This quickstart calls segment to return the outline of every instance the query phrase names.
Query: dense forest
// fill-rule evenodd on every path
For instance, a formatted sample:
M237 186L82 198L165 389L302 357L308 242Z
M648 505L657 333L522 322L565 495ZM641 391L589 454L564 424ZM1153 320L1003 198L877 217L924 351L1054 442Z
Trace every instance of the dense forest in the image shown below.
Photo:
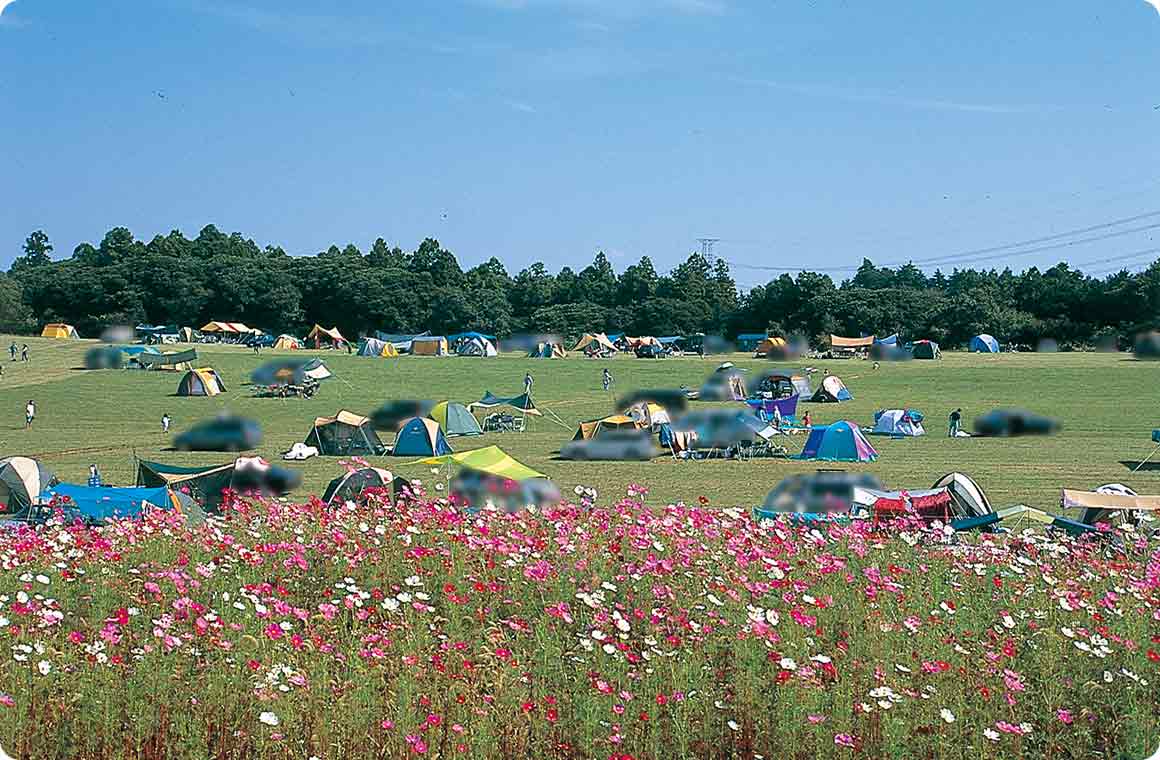
M554 274L539 262L511 275L495 256L465 272L453 254L431 238L409 252L378 239L366 253L353 245L333 246L315 256L290 256L281 247L262 247L238 233L224 234L211 224L192 240L176 231L142 243L123 227L111 229L97 245L81 243L66 260L54 260L51 240L41 230L30 234L7 274L0 277L0 330L28 333L47 321L69 321L85 336L97 336L105 325L149 323L199 326L212 319L239 321L271 331L302 334L311 324L336 325L349 337L375 331L448 333L475 329L502 337L522 332L574 335L593 330L659 336L702 332L730 337L752 331L805 336L819 346L831 332L846 335L899 333L906 339L929 338L949 346L963 345L975 333L988 332L1003 341L1034 345L1040 338L1053 337L1063 346L1081 347L1111 335L1123 339L1160 324L1160 259L1138 274L1122 271L1095 279L1062 263L1047 269L934 272L929 276L913 265L883 269L866 260L849 279L836 284L829 275L803 271L794 276L786 274L744 293L738 290L726 262L692 254L669 273L659 273L647 257L617 273L603 253L578 272L566 266Z

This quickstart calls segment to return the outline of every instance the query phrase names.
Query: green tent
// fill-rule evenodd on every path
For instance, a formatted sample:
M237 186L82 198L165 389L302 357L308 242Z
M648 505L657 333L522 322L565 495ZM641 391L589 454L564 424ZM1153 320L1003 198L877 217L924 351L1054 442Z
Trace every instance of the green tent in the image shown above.
M474 415L462 403L444 401L435 405L428 416L439 423L446 437L483 435L483 431Z

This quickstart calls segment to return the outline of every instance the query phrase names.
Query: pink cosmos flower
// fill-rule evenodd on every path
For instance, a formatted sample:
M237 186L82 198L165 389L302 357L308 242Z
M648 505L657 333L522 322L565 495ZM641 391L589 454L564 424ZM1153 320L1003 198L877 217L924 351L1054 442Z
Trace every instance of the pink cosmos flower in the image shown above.
M1072 725L1074 718L1070 710L1063 708L1059 708L1056 712L1056 716L1059 721L1067 725Z
M835 745L849 748L853 748L855 745L854 737L848 734L836 734L834 737L834 741Z

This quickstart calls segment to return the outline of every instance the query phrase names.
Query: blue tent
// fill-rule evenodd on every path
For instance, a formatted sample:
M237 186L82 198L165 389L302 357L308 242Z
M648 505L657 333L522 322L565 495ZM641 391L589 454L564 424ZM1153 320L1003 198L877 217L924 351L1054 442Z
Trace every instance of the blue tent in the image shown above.
M84 521L98 523L113 518L140 517L148 508L182 511L182 500L176 493L165 487L92 487L62 483L47 489L39 495L41 502L48 503L55 497L67 511L75 510Z
M738 350L744 352L750 352L754 351L759 343L767 337L767 333L742 333L737 336L736 342Z
M398 432L392 453L395 456L417 456L421 457L440 456L454 453L438 423L433 420L426 418L415 417L405 422Z
M893 346L897 346L899 335L896 333L887 337L879 339L875 339L874 343L878 345Z
M998 341L989 334L980 334L971 339L970 346L970 351L974 352L989 353L999 353L1000 349Z
M449 343L454 343L462 339L478 338L488 340L494 342L497 338L492 335L488 335L473 331L469 331L452 335L448 335L447 339Z
M850 462L871 462L877 459L878 453L855 423L843 420L827 426L813 427L799 458L805 460L845 461Z

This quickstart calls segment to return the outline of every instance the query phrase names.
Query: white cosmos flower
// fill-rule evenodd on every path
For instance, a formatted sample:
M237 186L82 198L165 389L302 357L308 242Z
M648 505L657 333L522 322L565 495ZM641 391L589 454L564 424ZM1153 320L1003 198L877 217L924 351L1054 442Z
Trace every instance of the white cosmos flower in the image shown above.
M266 711L259 714L259 721L266 725L273 726L277 726L281 723L279 717L274 712Z
M41 675L46 676L52 671L52 666L50 662L46 660L42 660L37 663L37 668Z
M955 722L956 718L952 711L946 708L940 709L940 716L943 721L948 724Z

